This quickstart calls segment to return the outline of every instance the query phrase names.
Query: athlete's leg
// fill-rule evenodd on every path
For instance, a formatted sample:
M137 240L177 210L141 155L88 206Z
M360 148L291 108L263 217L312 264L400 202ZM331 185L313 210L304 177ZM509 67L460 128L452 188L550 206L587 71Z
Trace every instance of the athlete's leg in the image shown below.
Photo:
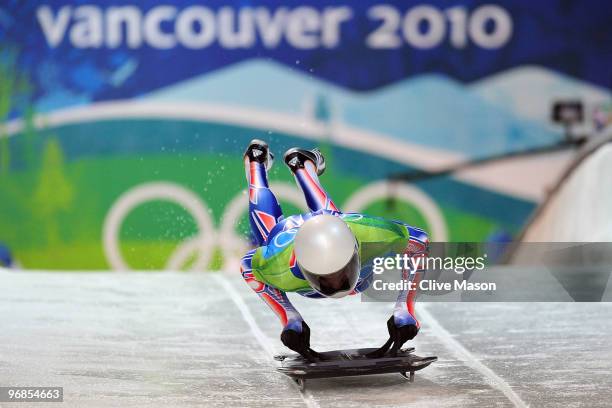
M304 194L308 207L312 212L323 210L340 211L322 186L319 180L318 176L322 174L325 168L325 162L323 157L317 149L309 150L294 148L285 153L285 162L292 172L298 185Z
M244 156L245 171L248 184L249 204L249 220L252 232L256 240L258 245L264 245L269 234L272 229L282 218L282 211L275 196L269 187L266 167L271 159L269 155L268 147L266 143L258 140L253 140L247 149Z

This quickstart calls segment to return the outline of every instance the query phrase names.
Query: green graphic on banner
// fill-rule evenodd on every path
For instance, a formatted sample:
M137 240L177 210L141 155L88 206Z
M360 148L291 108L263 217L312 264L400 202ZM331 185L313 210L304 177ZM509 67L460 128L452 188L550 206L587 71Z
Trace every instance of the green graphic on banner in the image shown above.
M9 138L9 152L13 159L9 173L4 173L0 180L4 199L0 201L0 239L11 244L16 257L23 267L53 269L157 269L170 267L181 269L197 266L203 268L221 268L228 259L238 258L246 247L243 238L248 231L246 220L247 199L243 192L246 186L241 152L251 137L267 138L279 151L292 145L314 146L313 142L296 136L240 127L201 122L151 119L114 119L35 129L29 128ZM344 211L362 211L370 214L405 220L430 231L441 239L481 240L498 229L517 229L515 223L480 215L480 211L437 202L432 197L439 193L438 180L389 190L370 168L371 177L347 172L335 157L349 153L358 158L364 155L327 143L322 146L330 160L330 168L321 180ZM272 188L278 193L286 215L303 212L305 204L289 172L282 163L277 163L271 173ZM524 212L531 206L515 199L500 198ZM393 164L378 159L378 172L393 168ZM446 179L446 186L457 186L456 194L462 193L460 183ZM487 192L481 193L499 201L500 196ZM28 160L29 154L35 158L33 166ZM25 140L35 140L30 147Z

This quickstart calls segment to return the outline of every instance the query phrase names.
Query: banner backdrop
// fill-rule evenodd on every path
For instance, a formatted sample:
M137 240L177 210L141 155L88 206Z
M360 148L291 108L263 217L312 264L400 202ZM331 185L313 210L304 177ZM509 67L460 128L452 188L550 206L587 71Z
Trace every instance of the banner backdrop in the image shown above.
M549 120L551 104L558 99L576 99L596 103L609 101L612 84L612 10L605 1L388 1L384 2L286 1L146 1L130 3L111 1L2 1L0 9L0 239L23 267L72 269L227 268L248 246L242 153L250 138L267 139L278 158L289 146L321 147L329 162L323 182L341 208L398 218L429 230L435 241L480 241L510 236L518 232L543 194L538 177L557 166L562 157L541 158L538 169L460 177L438 177L405 185L385 181L392 172L436 169L465 160L555 144L564 136ZM287 214L304 210L305 203L279 159L270 176Z

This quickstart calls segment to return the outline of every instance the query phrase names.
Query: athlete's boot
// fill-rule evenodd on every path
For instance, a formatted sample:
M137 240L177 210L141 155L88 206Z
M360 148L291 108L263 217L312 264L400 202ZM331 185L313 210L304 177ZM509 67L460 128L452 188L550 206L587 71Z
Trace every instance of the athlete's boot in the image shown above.
M322 154L318 148L310 150L298 148L292 148L284 153L284 160L287 166L294 172L298 169L303 168L306 161L312 162L315 166L317 175L322 175L325 169L325 160Z
M245 152L244 157L248 157L249 161L254 161L259 163L263 163L267 171L272 167L274 159L274 155L270 151L267 143L261 140L257 139L253 139L250 143Z

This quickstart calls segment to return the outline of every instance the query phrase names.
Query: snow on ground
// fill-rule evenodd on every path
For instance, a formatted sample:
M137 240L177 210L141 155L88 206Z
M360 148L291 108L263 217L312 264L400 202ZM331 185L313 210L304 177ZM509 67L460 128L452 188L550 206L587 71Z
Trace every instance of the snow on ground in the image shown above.
M262 407L266 406L311 407L400 407L522 406L605 407L612 398L611 303L426 303L419 308L423 327L414 344L419 355L437 355L440 360L417 374L412 385L397 374L316 380L309 380L306 394L301 394L289 379L278 373L270 354L285 351L278 338L281 325L267 308L237 276L218 273L92 273L0 272L0 386L64 386L64 406L184 406ZM358 297L339 300L312 300L293 296L294 302L312 329L312 347L318 350L378 346L386 340L386 320L390 316L392 304L360 302Z

